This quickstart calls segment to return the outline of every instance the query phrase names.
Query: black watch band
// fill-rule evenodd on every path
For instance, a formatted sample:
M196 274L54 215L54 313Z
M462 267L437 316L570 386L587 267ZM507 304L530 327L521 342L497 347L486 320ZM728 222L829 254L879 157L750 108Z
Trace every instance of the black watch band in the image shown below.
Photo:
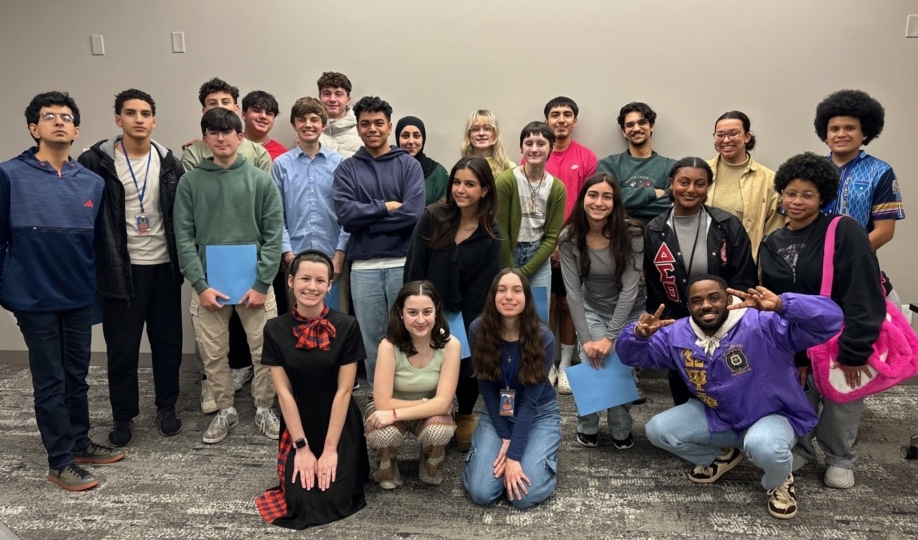
M307 441L305 438L301 438L294 441L294 444L295 448L299 449L303 448L307 445Z

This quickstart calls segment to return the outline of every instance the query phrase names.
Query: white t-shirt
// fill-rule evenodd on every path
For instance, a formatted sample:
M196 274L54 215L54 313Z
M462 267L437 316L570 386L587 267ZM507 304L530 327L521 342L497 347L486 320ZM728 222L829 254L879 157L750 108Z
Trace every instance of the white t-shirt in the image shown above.
M521 213L522 217L517 242L532 242L541 241L545 231L548 198L553 181L553 177L545 171L543 177L530 182L523 172L523 167L519 166L514 169L520 199Z
M142 265L164 264L170 261L163 217L161 212L159 179L160 173L160 155L152 146L150 155L130 160L130 169L119 142L115 146L115 170L124 187L125 199L125 216L127 232L127 246L131 264ZM147 235L139 233L137 217L144 212L149 219L150 231ZM141 206L140 193L144 194Z

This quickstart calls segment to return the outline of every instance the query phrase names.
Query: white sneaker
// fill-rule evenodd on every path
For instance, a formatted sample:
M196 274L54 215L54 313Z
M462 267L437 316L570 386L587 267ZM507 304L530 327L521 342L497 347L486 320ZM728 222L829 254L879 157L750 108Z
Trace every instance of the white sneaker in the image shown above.
M549 382L552 386L556 385L558 378L558 371L556 367L554 366L553 365L548 375L548 380Z
M573 394L565 370L560 370L558 375L557 386L557 390L559 394L568 395Z
M202 389L201 394L201 409L204 414L211 414L218 411L219 409L216 404L214 398L211 388L207 380L206 379L201 381L201 385Z
M280 424L278 417L271 408L265 410L262 412L257 412L255 418L255 424L260 433L264 435L270 439L277 440L279 439Z
M231 369L231 374L234 392L239 392L247 382L253 379L253 366L247 366L247 367L236 369Z
M830 465L827 469L824 478L824 482L829 488L844 489L852 488L855 484L855 480L853 470Z
M236 427L239 423L238 412L226 413L222 412L218 413L205 432L202 439L204 443L211 444L219 443L226 438L230 430Z
M797 513L797 502L795 492L795 483L792 473L785 482L780 486L774 489L767 491L768 497L768 510L771 515L779 519L789 519L794 517Z

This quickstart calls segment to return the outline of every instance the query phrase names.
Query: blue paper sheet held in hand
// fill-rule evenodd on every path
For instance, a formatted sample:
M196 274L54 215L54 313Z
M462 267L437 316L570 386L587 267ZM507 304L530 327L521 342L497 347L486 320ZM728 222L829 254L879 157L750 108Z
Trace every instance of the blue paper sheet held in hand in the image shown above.
M207 281L210 287L221 293L230 297L228 300L218 299L219 303L223 305L239 304L241 299L255 284L257 273L257 247L253 244L245 245L206 245L205 250L207 269Z
M461 353L460 358L467 358L471 357L471 353L467 335L465 328L463 316L461 312L453 312L445 311L445 315L449 325L450 335L461 343Z
M588 361L566 369L566 373L578 411L581 416L600 411L637 400L639 397L630 368L622 364L617 355L613 352L605 358L604 367L598 370L594 369Z

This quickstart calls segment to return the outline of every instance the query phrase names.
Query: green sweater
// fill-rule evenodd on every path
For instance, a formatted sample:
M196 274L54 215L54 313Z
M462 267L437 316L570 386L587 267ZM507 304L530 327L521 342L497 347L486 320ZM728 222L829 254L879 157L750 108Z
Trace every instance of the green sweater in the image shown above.
M238 148L239 155L245 158L256 167L270 174L272 173L272 161L268 152L259 144L254 143L247 139L243 139ZM203 141L198 141L184 151L181 159L183 167L186 172L193 170L202 160L212 158L213 154L205 145Z
M208 288L205 249L208 245L256 244L258 257L256 280L251 289L266 294L277 273L280 264L283 226L283 213L281 199L272 177L249 163L240 155L231 167L225 169L214 163L212 159L204 159L195 168L184 175L178 185L174 210L174 225L180 269L198 294Z
M655 188L665 190L669 187L669 175L675 160L661 156L655 152L648 158L634 158L627 152L608 156L598 163L598 171L612 174L621 186L624 205L629 216L647 223L669 208L673 204L667 196L656 198Z
M428 177L424 177L426 198L425 207L446 197L448 178L448 174L444 167L438 164Z
M518 238L522 217L518 184L513 168L500 173L496 181L496 189L498 193L498 204L497 219L502 237L501 256L501 266L508 269L514 266L512 253ZM540 245L532 259L519 269L529 277L544 264L556 247L558 235L563 225L566 197L565 186L557 179L549 174L552 181L546 210L545 229Z

